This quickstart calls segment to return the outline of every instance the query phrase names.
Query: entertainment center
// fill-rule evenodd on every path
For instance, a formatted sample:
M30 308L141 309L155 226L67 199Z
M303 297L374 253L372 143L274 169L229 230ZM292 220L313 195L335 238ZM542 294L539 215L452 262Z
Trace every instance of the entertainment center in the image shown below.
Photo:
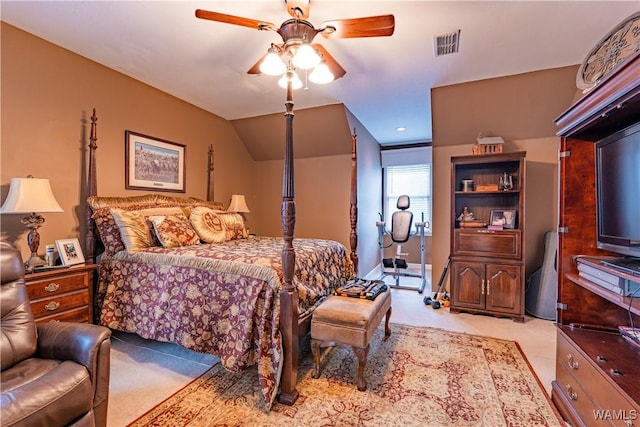
M556 363L556 378L552 385L552 400L564 418L573 426L596 425L640 426L640 347L625 339L619 331L619 327L640 327L640 274L635 272L640 251L640 170L640 52L634 52L556 120L560 138L560 168L558 256L558 328ZM629 264L627 270L611 265L610 261Z

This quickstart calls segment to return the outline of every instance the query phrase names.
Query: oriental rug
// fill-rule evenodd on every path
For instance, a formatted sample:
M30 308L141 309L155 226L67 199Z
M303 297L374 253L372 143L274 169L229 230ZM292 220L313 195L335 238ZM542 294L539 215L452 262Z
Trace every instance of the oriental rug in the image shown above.
M299 398L292 407L276 403L270 412L266 412L255 368L239 373L228 373L218 363L191 383L133 422L131 426L366 426L561 426L557 413L516 342L445 331L439 329L391 324L392 335L385 341L382 328L377 331L372 340L365 372L369 388L363 392L356 390L357 360L350 347L344 346L329 347L323 351L320 379L311 378L313 360L307 343L302 343L298 375Z

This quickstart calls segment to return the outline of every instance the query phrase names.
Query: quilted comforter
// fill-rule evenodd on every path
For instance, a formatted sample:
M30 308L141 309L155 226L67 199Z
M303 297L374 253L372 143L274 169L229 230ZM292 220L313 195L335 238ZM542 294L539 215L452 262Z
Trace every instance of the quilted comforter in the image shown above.
M268 409L272 406L277 393L283 357L281 339L278 328L280 319L279 294L283 286L281 258L283 238L252 237L246 239L228 241L222 244L207 244L167 249L160 247L151 247L138 252L121 251L101 261L98 301L101 323L109 328L137 334L144 338L175 343L192 350L218 355L227 370L235 372L257 365L261 389ZM309 316L317 303L345 281L353 276L353 267L344 246L334 241L311 239L295 239L293 243L296 256L294 283L299 293L299 318Z

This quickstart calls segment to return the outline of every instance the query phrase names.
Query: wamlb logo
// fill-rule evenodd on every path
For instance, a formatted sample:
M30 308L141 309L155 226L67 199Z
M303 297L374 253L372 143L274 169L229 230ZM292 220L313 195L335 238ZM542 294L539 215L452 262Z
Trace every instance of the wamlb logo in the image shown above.
M594 413L594 418L597 420L611 420L609 421L617 420L630 421L638 419L638 413L635 409L627 410L615 410L601 409L597 409L593 411Z

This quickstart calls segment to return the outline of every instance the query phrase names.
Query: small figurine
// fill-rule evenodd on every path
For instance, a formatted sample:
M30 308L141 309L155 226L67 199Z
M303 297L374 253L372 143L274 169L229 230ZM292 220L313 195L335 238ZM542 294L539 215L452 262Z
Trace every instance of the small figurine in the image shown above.
M475 219L473 212L469 211L468 208L469 207L464 207L463 211L459 216L457 219L459 221L471 221Z

